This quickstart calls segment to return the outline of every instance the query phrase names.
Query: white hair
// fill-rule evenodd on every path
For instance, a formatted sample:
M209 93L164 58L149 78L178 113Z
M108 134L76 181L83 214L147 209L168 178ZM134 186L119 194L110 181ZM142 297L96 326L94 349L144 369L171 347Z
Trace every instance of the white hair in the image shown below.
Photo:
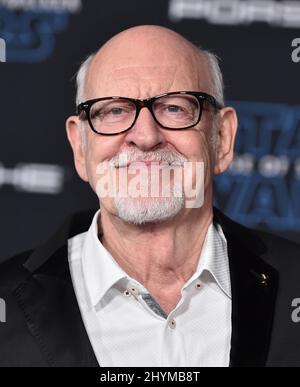
M219 63L220 59L213 53L207 50L204 50L200 48L200 51L204 56L206 58L210 74L210 86L211 94L215 97L217 101L223 105L224 105L225 101L224 100L224 87L223 78Z
M76 105L81 104L79 103L83 102L84 96L84 91L86 80L87 73L89 69L90 65L96 54L97 53L93 53L87 57L81 64L78 70L76 77Z
M82 62L77 73L76 78L76 106L83 102L84 96L84 90L86 81L87 73L89 69L91 63L96 54L97 53L92 53ZM82 148L85 153L85 151L87 146L87 142L85 126L85 122L81 120L81 128L82 144Z

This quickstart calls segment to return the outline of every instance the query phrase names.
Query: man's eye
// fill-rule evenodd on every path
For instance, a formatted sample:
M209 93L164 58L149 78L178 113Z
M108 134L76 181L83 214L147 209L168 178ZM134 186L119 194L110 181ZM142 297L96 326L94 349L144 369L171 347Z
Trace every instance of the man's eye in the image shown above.
M113 108L106 112L106 114L119 115L123 113L124 111L124 109L116 107Z
M126 113L125 109L122 107L106 107L108 108L104 108L98 109L93 111L91 115L92 118L104 119L110 117L115 117L123 115Z
M180 106L176 105L168 105L166 108L167 111L173 113L181 112L183 110Z

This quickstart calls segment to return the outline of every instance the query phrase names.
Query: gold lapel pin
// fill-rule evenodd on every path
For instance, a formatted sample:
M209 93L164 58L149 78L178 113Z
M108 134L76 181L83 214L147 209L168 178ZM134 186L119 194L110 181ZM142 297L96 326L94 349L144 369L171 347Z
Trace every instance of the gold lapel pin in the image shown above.
M253 270L251 270L252 274L256 275L255 276L259 281L262 285L267 286L268 286L268 282L269 278L266 274L262 273L258 273Z

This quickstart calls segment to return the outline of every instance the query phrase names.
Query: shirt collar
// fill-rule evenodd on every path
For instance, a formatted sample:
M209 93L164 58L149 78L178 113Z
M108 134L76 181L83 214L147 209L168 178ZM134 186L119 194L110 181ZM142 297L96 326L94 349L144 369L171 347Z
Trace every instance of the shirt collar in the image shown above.
M122 279L132 280L129 276L118 264L102 244L99 238L103 233L101 226L101 222L97 222L101 215L99 209L95 214L92 222L85 239L82 254L82 268L86 286L91 302L94 307L99 303L109 289L115 284ZM201 277L205 271L209 272L214 280L222 291L231 299L231 290L230 275L227 248L227 242L221 227L219 224L210 223L200 255L196 271L184 287L186 287L194 280Z
M82 269L85 282L91 303L95 307L100 301L109 289L120 280L128 276L113 258L107 250L102 244L99 238L103 233L101 226L101 222L98 222L98 217L100 220L100 208L95 214L85 239L82 254Z
M200 278L205 272L209 272L215 282L224 293L231 299L231 288L230 273L226 238L220 225L216 223L211 223L208 229L202 249L200 255L196 271L192 278Z

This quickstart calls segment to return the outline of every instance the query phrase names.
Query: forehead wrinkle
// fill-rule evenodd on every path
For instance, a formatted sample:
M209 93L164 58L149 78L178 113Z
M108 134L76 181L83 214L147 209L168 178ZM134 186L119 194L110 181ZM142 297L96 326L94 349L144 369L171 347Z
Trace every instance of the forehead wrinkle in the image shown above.
M124 66L111 70L107 74L101 70L97 73L96 78L93 82L90 82L91 88L91 92L93 96L100 93L104 93L108 95L115 95L126 96L136 98L146 98L169 91L174 83L178 69L176 66L137 66Z
M108 80L120 80L128 78L140 80L147 80L152 79L156 77L167 81L171 76L173 79L177 71L176 66L145 66L131 65L133 66L125 66L117 68L110 72L106 78Z
M166 82L162 83L156 81L155 83L151 81L151 78L140 78L129 77L121 78L115 83L113 88L111 85L102 85L101 90L101 96L118 96L143 99L152 97L170 91L173 81ZM143 81L143 85L139 85L141 81ZM99 90L97 93L95 90L94 94L99 94Z

